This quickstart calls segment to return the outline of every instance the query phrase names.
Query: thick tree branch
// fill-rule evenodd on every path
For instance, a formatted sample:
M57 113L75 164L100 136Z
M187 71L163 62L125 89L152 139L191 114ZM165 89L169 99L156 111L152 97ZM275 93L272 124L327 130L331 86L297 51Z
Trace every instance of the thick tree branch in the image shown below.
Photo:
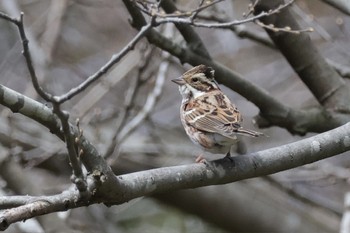
M4 206L18 206L0 213L0 228L4 229L12 223L40 215L69 209L101 202L111 205L123 203L137 197L181 189L229 183L244 179L270 174L320 160L350 150L350 123L343 126L319 135L293 143L244 156L236 156L232 160L226 159L217 160L203 164L195 164L155 169L117 176L113 174L110 168L87 139L82 136L77 128L69 124L67 119L60 121L51 109L6 87L0 85L0 103L14 111L34 119L42 124L63 140L67 140L67 133L73 138L80 137L80 143L83 150L81 158L89 173L87 186L92 195L83 200L79 198L80 193L74 187L60 194L51 196L30 197L25 201L18 197L12 199L0 198L0 203ZM246 81L228 69L215 62L211 61L168 41L157 34L156 30L150 29L146 35L149 40L162 45L166 50L170 50L183 61L193 64L205 63L213 66L217 71L220 81L229 83L233 85L240 84L239 89L262 107L262 112L272 117L284 118L288 120L291 113L290 109L271 97L261 89ZM278 112L270 112L271 104L276 110L286 114L281 116ZM233 80L226 81L225 77L237 77ZM259 100L260 96L264 100Z
M350 148L350 123L321 134L296 142L247 155L236 156L231 159L222 159L210 162L206 164L194 164L154 169L117 176L118 184L109 186L107 191L97 196L93 196L88 200L77 201L77 191L71 190L65 192L61 194L47 197L40 197L37 201L4 211L0 215L0 222L4 230L11 223L39 215L68 209L100 202L103 202L109 205L120 204L141 196L149 195L182 189L229 183L244 179L267 175L296 167L330 157L349 150ZM11 200L7 202L4 198L0 200L1 205L9 205L15 201ZM17 202L23 202L23 200L17 197ZM33 199L33 197L28 197L28 200Z
M307 86L319 102L319 103L328 108L346 110L344 111L349 111L348 104L350 100L350 91L344 81L326 61L321 55L311 41L309 35L303 33L301 34L293 34L279 31L275 32L270 30L266 30L269 35L281 52L285 57L292 67L298 74L301 79ZM292 14L288 8L284 8L281 13L268 16L260 19L265 25L272 25L275 27L280 28L289 27L297 30L301 28L293 17ZM273 9L283 3L283 0L264 0L266 1L261 1L257 4L255 14L259 15L260 12L264 12L269 9Z
M64 141L64 136L61 130L61 123L57 117L50 108L41 103L22 95L21 94L2 85L0 85L0 104L9 108L12 112L21 114L27 117L36 121L44 126L63 141ZM97 173L109 177L109 176L113 177L113 174L110 168L105 161L101 156L93 145L83 136L81 136L80 141L82 147L84 152L81 158L84 165L89 173ZM76 126L70 125L74 137L79 137L80 133Z
M248 155L243 155L232 158L232 161L228 159L223 159L214 161L207 164L196 164L154 169L123 175L119 177L124 188L125 195L134 198L140 196L136 193L140 192L148 194L157 193L172 190L205 186L209 185L229 183L244 179L271 174L317 161L346 151L350 149L350 122L348 124L310 138L278 147L253 153Z

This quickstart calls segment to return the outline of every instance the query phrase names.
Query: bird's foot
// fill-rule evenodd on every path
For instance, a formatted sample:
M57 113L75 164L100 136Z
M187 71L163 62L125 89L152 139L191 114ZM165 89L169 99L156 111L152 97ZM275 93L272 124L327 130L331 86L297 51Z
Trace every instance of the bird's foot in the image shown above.
M202 163L206 164L207 162L207 161L203 156L201 153L199 156L198 154L198 156L195 160L196 163Z
M225 155L224 159L227 159L231 161L229 162L234 162L233 157L231 157L230 151Z

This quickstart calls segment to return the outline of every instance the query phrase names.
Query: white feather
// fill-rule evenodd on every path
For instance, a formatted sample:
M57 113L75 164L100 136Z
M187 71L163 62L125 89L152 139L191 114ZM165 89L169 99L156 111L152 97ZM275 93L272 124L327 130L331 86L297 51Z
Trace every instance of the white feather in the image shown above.
M189 90L190 90L193 95L193 99L194 97L195 99L205 94L206 94L206 92L200 91L187 84L186 85Z

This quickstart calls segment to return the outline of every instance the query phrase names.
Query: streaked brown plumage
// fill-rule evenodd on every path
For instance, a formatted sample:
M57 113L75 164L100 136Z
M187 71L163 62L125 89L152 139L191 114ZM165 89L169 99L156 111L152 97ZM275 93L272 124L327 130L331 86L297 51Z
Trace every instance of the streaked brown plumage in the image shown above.
M182 124L187 134L194 143L200 146L204 149L212 153L217 153L230 155L230 147L238 141L238 135L243 135L257 137L263 134L261 133L241 128L242 116L236 107L220 89L214 78L214 70L210 67L203 65L199 65L186 72L179 78L171 80L179 85L179 90L183 98L180 113Z

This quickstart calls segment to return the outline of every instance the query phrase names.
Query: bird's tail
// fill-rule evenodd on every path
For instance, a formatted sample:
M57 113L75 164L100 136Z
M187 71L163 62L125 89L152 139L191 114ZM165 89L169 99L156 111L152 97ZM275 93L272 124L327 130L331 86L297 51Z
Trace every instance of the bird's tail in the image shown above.
M252 130L242 129L244 128L239 128L238 130L237 128L237 133L248 136L257 137L265 135L266 136L264 133L258 132Z

